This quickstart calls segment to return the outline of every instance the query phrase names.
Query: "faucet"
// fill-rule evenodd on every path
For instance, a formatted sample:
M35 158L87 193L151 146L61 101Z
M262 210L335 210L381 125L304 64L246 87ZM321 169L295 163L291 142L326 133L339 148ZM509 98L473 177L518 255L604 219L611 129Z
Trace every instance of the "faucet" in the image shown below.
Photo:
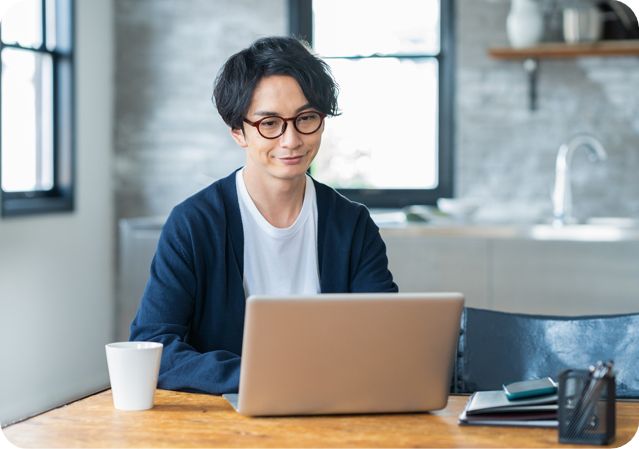
M573 153L578 148L582 146L589 150L589 158L592 162L603 161L607 158L607 154L601 142L592 136L584 134L581 134L574 137L567 143L562 144L558 151L556 163L556 174L554 190L552 198L553 202L553 212L554 216L553 227L560 227L570 220L572 204L570 173L570 165Z

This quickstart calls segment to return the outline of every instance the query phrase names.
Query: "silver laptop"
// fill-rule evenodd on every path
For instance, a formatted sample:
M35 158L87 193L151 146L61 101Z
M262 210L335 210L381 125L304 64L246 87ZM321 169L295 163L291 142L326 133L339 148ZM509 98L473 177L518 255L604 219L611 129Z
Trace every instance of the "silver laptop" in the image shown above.
M373 293L369 294L325 294L306 296L252 296L247 299L240 378L239 393L223 395L240 414L254 416L421 412L441 409L446 407L465 297L459 293Z

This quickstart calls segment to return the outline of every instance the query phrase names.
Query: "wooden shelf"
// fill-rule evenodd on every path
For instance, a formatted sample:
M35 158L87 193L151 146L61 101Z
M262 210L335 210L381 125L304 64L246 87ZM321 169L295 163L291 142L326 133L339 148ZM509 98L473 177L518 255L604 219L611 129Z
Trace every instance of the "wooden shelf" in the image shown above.
M590 44L546 43L531 47L521 48L504 47L500 48L489 48L488 52L491 57L506 60L524 60L524 69L527 73L529 78L529 107L532 112L536 109L536 101L537 95L536 91L538 64L539 59L550 59L571 58L589 56L639 56L639 39L634 40L618 40L602 41Z
M591 44L546 43L531 47L521 48L501 47L503 48L489 48L489 56L500 59L530 59L553 58L568 58L588 56L639 56L639 39L637 40L628 40L602 41Z

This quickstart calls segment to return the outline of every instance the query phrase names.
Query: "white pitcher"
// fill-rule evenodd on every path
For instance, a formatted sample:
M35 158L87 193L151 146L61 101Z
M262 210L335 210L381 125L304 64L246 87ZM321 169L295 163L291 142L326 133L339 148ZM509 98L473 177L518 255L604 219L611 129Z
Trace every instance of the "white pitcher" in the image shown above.
M544 26L543 15L539 0L511 0L511 8L507 18L507 33L509 41L512 47L517 48L532 46L540 42L543 36Z

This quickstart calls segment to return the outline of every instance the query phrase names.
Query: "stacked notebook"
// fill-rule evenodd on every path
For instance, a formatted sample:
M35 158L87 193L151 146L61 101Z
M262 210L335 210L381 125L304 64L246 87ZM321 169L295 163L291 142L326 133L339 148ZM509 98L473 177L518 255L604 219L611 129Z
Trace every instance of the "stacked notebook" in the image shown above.
M460 415L458 423L462 425L497 426L536 427L557 427L558 395L554 394L513 400L509 400L501 389L497 391L478 391L471 395L463 411Z

